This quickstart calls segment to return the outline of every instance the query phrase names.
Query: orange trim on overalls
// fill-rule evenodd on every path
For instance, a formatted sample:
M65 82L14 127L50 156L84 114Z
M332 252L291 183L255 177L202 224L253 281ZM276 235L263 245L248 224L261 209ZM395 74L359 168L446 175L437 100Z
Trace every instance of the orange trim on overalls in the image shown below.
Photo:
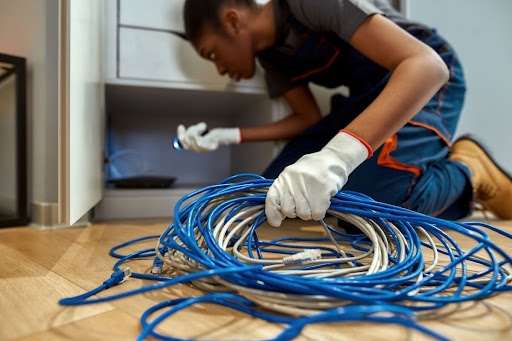
M327 64L319 68L310 71L302 75L297 76L291 79L290 82L294 82L301 79L308 77L314 74L322 71L330 67L332 64L336 59L340 53L339 49L335 46L329 43L336 51L332 58L331 58ZM323 36L320 42L320 44L324 43L326 40Z
M441 132L432 126L422 123L411 121L407 122L412 125L419 126L425 128L434 132L447 144L447 146L451 147L452 144L451 143Z
M390 154L392 152L397 148L397 135L393 134L384 144L378 159L377 163L378 165L399 170L411 172L417 176L421 176L421 170L418 166L408 165L404 164L394 159ZM408 123L415 126L419 126L432 131L438 135L449 147L453 144L441 133L434 127L424 123L409 121Z
M418 167L404 164L394 159L390 154L393 151L397 148L397 135L395 134L387 139L383 146L377 161L378 165L394 169L411 172L419 177L421 174L421 169Z

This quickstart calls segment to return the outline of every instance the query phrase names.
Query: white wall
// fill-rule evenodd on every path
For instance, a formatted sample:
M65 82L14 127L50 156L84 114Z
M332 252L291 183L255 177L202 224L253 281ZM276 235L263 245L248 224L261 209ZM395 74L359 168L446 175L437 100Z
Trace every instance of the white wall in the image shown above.
M48 203L56 203L58 199L57 184L57 83L58 57L58 0L0 0L0 52L27 58L27 79L28 143L29 157L28 161L29 177L29 197L32 201Z
M463 65L466 76L468 89L466 103L458 129L456 134L472 133L480 139L489 149L497 161L508 171L512 173L512 136L511 132L512 122L512 36L512 22L510 18L512 11L512 0L502 0L484 1L478 0L414 0L408 2L408 11L411 18L436 27L443 36L450 41L458 52Z

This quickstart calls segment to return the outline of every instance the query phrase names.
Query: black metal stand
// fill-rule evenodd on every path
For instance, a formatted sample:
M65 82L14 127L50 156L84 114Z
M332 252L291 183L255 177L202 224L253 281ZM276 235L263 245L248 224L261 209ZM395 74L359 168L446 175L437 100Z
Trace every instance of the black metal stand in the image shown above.
M0 53L0 62L3 66L0 75L0 83L12 75L15 75L16 97L16 169L17 175L16 184L16 194L17 208L16 213L12 216L4 217L0 217L0 227L13 226L20 226L27 225L29 221L28 213L27 190L27 132L26 134L27 120L26 91L26 59L21 57L12 56ZM5 64L9 64L6 68Z

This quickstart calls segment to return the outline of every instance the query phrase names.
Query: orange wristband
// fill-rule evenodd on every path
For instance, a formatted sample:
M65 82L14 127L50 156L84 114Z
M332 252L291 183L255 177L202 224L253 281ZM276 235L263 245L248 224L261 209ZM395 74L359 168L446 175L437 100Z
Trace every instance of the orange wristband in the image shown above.
M368 155L367 159L368 159L373 156L373 150L371 146L364 140L355 134L347 130L344 129L339 131L340 132L346 133L357 139L366 147L368 151Z

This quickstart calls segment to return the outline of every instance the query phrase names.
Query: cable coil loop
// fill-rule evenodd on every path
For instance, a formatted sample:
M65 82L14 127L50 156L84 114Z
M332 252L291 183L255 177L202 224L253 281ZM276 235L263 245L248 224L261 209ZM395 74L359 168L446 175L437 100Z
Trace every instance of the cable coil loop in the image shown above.
M139 336L141 340L149 335L166 340L182 340L157 333L154 328L173 313L197 303L208 302L223 305L269 321L286 324L286 328L274 340L289 340L298 335L304 326L310 323L345 321L371 321L379 323L394 323L413 328L441 340L446 338L418 324L421 313L453 303L485 298L497 292L512 290L508 284L512 278L512 260L503 249L491 241L487 232L493 232L512 240L512 235L484 223L447 221L376 201L359 193L341 190L332 200L327 214L355 226L362 232L356 235L349 235L323 221L319 222L325 233L321 235L316 231L313 238L287 236L269 241L258 235L258 229L266 220L264 212L266 193L272 181L253 174L241 174L187 195L180 200L174 209L174 221L158 239L155 250L145 250L126 256L111 253L122 259L114 266L117 271L122 263L130 259L157 256L157 270L166 265L176 270L179 275L173 278L132 273L134 277L157 279L162 282L130 292L105 298L85 301L94 303L180 283L191 282L197 287L214 293L195 298L180 299L163 302L148 310L141 318L143 329ZM473 244L470 250L462 250L456 242L459 237L472 240ZM149 316L165 308L169 308L149 323ZM255 310L258 306L280 314Z

